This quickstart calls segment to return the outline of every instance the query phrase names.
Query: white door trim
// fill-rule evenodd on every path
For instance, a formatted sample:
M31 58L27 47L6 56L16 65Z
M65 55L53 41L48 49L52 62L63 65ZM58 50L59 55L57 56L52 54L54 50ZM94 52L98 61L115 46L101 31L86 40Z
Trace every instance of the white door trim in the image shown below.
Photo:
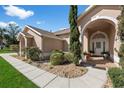
M108 51L109 50L109 40L108 37L106 33L99 31L97 31L91 35L91 37L90 37L90 50L94 50L92 49L92 44L93 42L100 42L101 41L101 42L105 42L105 51ZM94 36L97 34L103 34L105 36L105 39L102 38L99 38L99 39L93 39ZM103 45L103 44L102 45ZM103 47L103 46L102 46Z

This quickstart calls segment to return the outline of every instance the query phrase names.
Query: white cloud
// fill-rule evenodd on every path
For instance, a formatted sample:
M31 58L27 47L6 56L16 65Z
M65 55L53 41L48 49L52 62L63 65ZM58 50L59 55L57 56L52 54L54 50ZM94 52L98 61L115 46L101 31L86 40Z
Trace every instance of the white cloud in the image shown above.
M0 21L0 27L3 28L7 27L9 23L10 24L11 22L11 24L15 24L18 25L16 22L12 21L8 22L4 22Z
M5 28L7 25L8 24L4 22L0 22L0 27Z
M15 22L13 21L9 21L11 22L8 22L8 24L14 24L19 25Z
M25 10L21 8L15 6L9 5L11 6L6 6L2 7L4 8L5 11L6 9L6 15L11 16L15 16L20 18L21 19L25 19L29 17L34 15L34 12L29 10Z

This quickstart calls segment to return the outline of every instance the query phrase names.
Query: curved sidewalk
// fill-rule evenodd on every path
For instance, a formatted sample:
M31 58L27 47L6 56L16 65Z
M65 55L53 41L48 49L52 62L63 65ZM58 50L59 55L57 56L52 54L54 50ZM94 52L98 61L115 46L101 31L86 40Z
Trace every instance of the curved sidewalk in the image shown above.
M46 71L40 69L36 67L26 63L9 55L10 54L0 54L0 56L1 56L6 60L15 68L29 79L33 81L35 84L42 88L98 88L103 87L103 86L105 83L107 79L106 71L104 70L97 69L90 67L88 67L88 72L84 75L80 77L76 78L70 78L72 79L67 78L63 78L55 75Z

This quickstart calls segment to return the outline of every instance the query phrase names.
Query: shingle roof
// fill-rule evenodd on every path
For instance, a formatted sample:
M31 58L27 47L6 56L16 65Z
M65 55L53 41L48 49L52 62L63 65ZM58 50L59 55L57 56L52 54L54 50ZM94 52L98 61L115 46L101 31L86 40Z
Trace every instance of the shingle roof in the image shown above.
M29 27L33 29L42 35L45 36L58 39L63 39L58 37L54 34L54 33L46 31L47 30L39 29L39 28L28 25L26 26Z
M66 29L65 29L58 31L54 32L55 35L58 35L70 33L70 29L68 28Z

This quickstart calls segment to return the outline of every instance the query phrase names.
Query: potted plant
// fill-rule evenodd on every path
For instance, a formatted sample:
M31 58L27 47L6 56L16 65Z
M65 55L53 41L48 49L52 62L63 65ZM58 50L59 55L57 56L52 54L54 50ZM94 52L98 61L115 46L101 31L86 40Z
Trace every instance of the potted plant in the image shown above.
M107 50L105 53L105 51L100 54L103 54L103 56L105 59L109 59L110 55L110 54Z

